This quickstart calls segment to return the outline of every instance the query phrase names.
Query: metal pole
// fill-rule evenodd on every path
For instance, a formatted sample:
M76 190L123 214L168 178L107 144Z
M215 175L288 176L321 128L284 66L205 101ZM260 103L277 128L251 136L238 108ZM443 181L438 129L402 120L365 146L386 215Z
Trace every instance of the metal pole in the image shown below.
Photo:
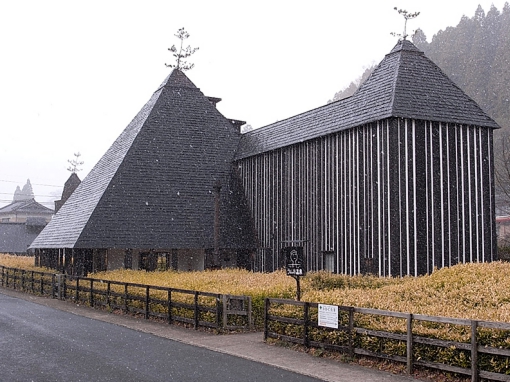
M296 280L297 287L296 294L296 300L299 301L300 301L301 295L300 280L300 276L293 275L292 277Z

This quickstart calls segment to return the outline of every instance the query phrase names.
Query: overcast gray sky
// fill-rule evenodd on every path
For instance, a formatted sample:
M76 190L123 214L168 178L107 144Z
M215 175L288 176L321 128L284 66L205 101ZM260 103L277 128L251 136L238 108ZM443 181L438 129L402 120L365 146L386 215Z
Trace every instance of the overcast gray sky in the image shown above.
M492 3L501 11L505 0L358 0L354 1L300 0L215 1L171 0L100 0L74 1L36 0L16 1L0 0L0 33L2 53L0 63L0 207L11 202L16 185L22 187L30 177L37 200L53 209L53 200L59 199L63 184L70 174L66 169L75 152L80 152L85 163L78 175L83 179L157 88L171 70L163 64L173 62L171 54L167 49L178 42L174 35L182 26L192 35L185 43L200 48L190 59L196 66L186 74L206 95L223 98L217 107L227 118L242 119L257 128L325 104L337 92L361 75L365 68L381 61L397 42L390 32L403 33L404 19L392 8L397 7L422 14L408 23L408 32L422 27L429 41L439 30L457 25L463 14L472 18L479 3L488 12Z

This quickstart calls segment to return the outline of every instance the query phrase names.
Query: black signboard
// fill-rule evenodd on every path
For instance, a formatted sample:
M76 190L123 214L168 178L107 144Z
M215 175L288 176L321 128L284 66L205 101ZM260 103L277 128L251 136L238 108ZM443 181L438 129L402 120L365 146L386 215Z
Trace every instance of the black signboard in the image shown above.
M306 273L306 265L304 256L303 247L294 246L290 247L286 247L282 249L282 254L286 260L286 274L289 276L304 276Z

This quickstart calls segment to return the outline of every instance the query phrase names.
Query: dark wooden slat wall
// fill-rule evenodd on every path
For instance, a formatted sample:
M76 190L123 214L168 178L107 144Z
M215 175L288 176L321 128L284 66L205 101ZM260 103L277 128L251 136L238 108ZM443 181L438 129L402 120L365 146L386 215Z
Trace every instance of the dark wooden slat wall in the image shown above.
M238 164L248 202L254 218L259 242L255 268L260 271L273 271L285 265L278 251L290 243L304 246L308 271L324 269L324 252L335 252L335 272L352 275L366 273L388 276L416 275L430 273L433 269L465 262L491 261L496 259L492 137L492 129L477 127L407 119L392 118L239 160Z

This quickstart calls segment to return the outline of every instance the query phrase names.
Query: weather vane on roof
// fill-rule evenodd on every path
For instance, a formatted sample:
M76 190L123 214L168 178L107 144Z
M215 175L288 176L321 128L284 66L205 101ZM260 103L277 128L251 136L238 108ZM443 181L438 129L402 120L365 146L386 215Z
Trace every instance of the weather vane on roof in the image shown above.
M400 37L404 40L406 40L407 36L408 36L406 32L407 22L409 19L413 19L417 17L420 13L420 12L411 13L406 10L399 9L396 7L394 7L394 11L395 10L404 17L405 21L404 26L404 30L403 34L398 34L394 32L391 32L391 35L396 37Z
M82 169L78 167L84 164L84 161L79 161L81 154L80 152L76 152L78 153L74 153L75 159L71 160L67 160L70 165L67 169L69 171L73 173L77 173L77 172L82 170Z
M164 64L168 67L175 68L182 71L190 70L194 67L194 63L188 63L184 60L196 52L200 48L192 48L189 46L183 49L183 41L191 36L187 33L184 28L180 28L174 36L180 39L180 47L178 52L175 45L167 49L173 53L173 55L176 59L176 64Z

